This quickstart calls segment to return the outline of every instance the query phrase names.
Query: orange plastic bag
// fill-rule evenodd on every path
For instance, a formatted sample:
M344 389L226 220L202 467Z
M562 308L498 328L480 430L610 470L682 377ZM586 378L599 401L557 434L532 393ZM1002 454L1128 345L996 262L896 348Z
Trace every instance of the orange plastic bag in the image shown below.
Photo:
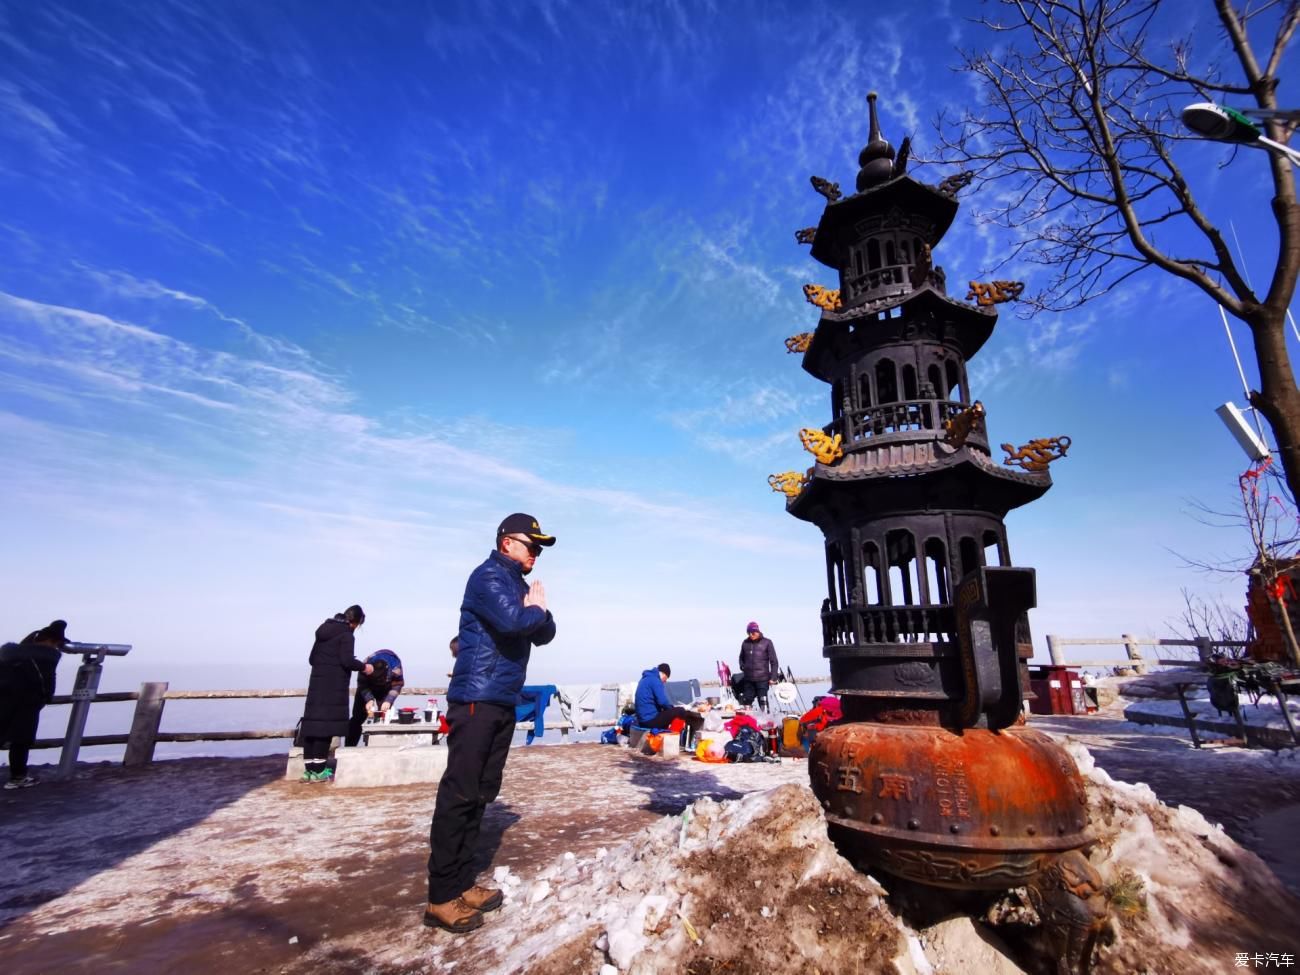
M726 759L723 741L716 739L703 739L697 743L695 751L697 760L713 763L725 763Z
M645 736L645 743L651 753L658 754L662 752L662 747L663 735L656 733L650 733Z

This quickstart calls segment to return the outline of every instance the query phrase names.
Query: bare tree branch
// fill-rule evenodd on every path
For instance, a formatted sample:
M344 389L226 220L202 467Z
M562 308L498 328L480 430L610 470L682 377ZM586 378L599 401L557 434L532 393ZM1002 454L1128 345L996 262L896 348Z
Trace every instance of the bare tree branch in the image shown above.
M1178 619L1166 621L1171 630L1182 639L1191 640L1206 638L1217 643L1235 643L1250 640L1251 628L1245 614L1228 608L1220 598L1207 599L1184 588L1180 591L1184 602L1184 608ZM1223 647L1224 656L1236 658L1244 655L1244 648ZM1194 651L1187 655L1189 660L1197 659Z
M1180 124L1179 113L1190 102L1229 96L1252 99L1257 108L1276 109L1277 70L1300 28L1300 0L1276 0L1239 7L1231 0L1214 0L1213 7L1228 43L1214 52L1223 64L1196 51L1191 34L1178 36L1175 6L1155 0L998 0L996 12L977 21L997 41L996 49L963 51L961 68L978 79L984 98L973 108L939 116L937 162L955 163L973 174L974 190L989 197L976 218L1008 232L1001 263L1026 262L1051 270L1021 306L1021 313L1070 310L1107 293L1145 268L1156 268L1196 288L1251 328L1261 388L1249 398L1270 423L1292 492L1300 486L1300 397L1286 344L1285 317L1300 271L1300 215L1290 161L1269 152L1278 250L1265 296L1253 290L1222 234L1196 196L1179 164L1180 149L1195 137ZM1284 122L1267 121L1269 137L1283 143L1292 131ZM1244 168L1258 155L1249 150L1233 157ZM1262 68L1254 43L1269 54Z
M1275 77L1283 54L1291 41L1300 22L1300 3L1292 2L1283 18L1282 24L1276 35L1273 48L1264 72L1267 77Z

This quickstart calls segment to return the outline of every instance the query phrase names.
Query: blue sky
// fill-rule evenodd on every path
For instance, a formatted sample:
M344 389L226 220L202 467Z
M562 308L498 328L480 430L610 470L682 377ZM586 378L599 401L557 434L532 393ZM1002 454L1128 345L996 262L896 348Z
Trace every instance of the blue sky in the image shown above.
M743 4L426 3L371 9L343 3L0 3L0 431L5 551L0 570L10 636L64 616L74 637L135 643L114 680L167 679L177 686L301 685L313 627L353 601L367 608L360 649L396 648L417 684L440 680L466 574L486 553L503 514L529 510L561 541L538 561L561 635L533 659L536 679L624 679L664 658L682 673L711 674L714 658L734 658L747 619L757 618L796 672L823 673L818 615L825 579L818 530L787 516L766 475L807 465L796 431L829 420L829 391L802 371L781 340L816 324L799 286L835 282L792 238L822 211L809 174L851 185L866 132L865 92L878 89L886 135L932 146L929 119L972 96L953 49L981 41L967 17L980 5ZM1188 498L1230 507L1244 459L1211 411L1242 393L1213 304L1152 272L1104 303L1026 322L1008 313L970 372L996 442L1067 433L1075 442L1048 496L1008 518L1013 560L1039 570L1034 636L1162 633L1184 586L1240 604L1240 586L1194 573L1173 552L1206 559L1241 551L1243 539L1188 518ZM1257 278L1271 263L1264 158L1205 145L1181 150L1209 213L1235 224ZM1007 243L975 222L970 194L937 255L953 283L980 277ZM931 165L914 174L935 183L950 171Z

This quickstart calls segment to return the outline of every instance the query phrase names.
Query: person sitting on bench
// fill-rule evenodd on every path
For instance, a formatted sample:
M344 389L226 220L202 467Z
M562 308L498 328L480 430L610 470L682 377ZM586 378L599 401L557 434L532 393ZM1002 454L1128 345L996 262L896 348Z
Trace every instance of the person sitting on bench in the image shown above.
M644 671L637 686L634 699L637 727L661 731L669 728L673 720L680 719L698 734L704 722L703 716L692 710L678 706L673 706L668 698L663 686L671 674L671 667L666 663L660 663L656 669L648 669Z

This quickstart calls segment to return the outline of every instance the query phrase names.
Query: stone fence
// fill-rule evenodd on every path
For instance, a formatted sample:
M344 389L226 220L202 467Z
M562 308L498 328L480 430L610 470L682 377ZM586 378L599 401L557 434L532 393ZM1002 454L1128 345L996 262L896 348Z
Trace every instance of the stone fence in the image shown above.
M1116 637L1067 637L1049 634L1047 640L1051 664L1080 668L1129 666L1138 674L1146 673L1148 668L1154 665L1171 666L1184 666L1206 661L1221 650L1246 647L1245 641L1214 641L1202 636L1193 640L1154 638L1141 638L1126 634ZM1067 659L1065 648L1072 646L1124 646L1126 659L1083 660ZM1178 657L1143 656L1141 647L1174 647L1195 648L1196 656Z

